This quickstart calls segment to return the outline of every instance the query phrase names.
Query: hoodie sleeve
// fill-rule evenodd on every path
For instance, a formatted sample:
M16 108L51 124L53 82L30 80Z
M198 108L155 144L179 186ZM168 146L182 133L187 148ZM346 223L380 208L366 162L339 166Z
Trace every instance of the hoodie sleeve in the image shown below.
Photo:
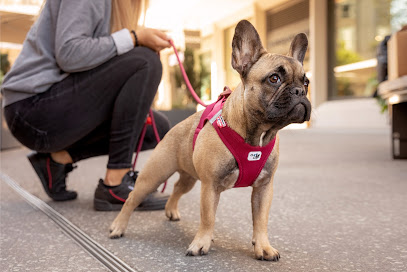
M126 28L114 33L103 36L95 36L96 29L107 23L103 20L110 20L110 16L105 15L110 13L110 6L97 1L67 0L62 0L57 19L56 25L55 56L57 63L62 70L69 73L89 70L102 64L117 55L123 54L129 51L133 48L133 44L130 32Z

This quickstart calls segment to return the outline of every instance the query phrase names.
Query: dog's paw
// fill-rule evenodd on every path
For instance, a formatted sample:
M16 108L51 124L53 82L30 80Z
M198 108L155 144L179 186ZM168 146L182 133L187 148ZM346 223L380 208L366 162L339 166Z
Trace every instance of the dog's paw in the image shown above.
M254 244L254 250L256 259L260 260L273 261L279 261L280 257L280 253L270 245L261 246L261 245Z
M190 245L186 253L186 256L199 256L208 254L211 245L212 239L209 237L210 238L206 237L198 239L196 237Z
M124 233L126 227L124 227L120 224L116 222L116 219L111 225L109 229L110 235L109 233L109 238L113 239L117 239L122 237Z
M181 219L179 211L177 209L173 210L167 209L165 211L166 216L168 217L170 221L179 221Z

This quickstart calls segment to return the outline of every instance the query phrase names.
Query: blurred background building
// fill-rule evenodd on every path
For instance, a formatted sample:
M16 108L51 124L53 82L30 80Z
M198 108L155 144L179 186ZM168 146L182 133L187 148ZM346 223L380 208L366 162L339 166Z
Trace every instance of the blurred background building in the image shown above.
M157 0L150 0L148 9L142 18L145 26L161 29L171 35L182 54L184 64L193 86L203 100L210 101L216 98L226 84L233 89L239 83L239 76L231 67L231 44L235 25L242 19L249 19L257 29L265 47L270 52L286 54L292 39L299 31L308 34L310 43L304 64L305 69L311 81L310 99L314 109L320 108L321 113L312 116L320 121L315 123L324 124L324 115L328 116L329 123L355 121L361 113L369 122L383 125L386 121L386 117L380 117L380 109L371 98L377 87L376 70L377 63L376 56L377 46L386 36L400 29L403 24L407 24L407 0L175 0L171 1ZM0 0L1 32L1 70L4 75L17 56L24 38L40 9L43 0ZM161 53L164 70L162 81L159 88L154 107L163 110L196 108L196 104L190 96L180 75L179 68L172 50L167 49ZM341 120L338 116L347 111L350 118ZM355 126L367 122L362 118Z

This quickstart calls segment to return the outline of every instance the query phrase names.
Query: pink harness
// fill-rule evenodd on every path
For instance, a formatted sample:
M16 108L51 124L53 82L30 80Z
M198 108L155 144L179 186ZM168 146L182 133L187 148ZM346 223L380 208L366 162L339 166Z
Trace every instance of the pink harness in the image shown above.
M234 187L247 187L252 185L258 177L266 162L274 146L276 139L275 137L268 145L263 147L248 145L242 137L227 125L221 114L223 106L228 96L230 95L231 91L228 87L224 87L224 91L216 102L207 106L202 115L199 123L195 131L193 142L193 149L194 149L196 140L199 133L207 121L208 121L212 124L222 141L233 155L239 167L239 176Z

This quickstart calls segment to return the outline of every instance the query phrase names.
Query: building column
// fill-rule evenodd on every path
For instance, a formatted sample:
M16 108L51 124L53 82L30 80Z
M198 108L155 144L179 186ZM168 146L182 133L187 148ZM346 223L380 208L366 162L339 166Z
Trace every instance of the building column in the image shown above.
M255 2L253 5L253 23L265 48L267 48L267 32L266 11L262 9L261 5L260 4Z
M211 101L215 101L219 94L223 91L223 87L225 86L225 76L224 53L224 30L215 23L213 27L212 49L211 76L212 76L211 81Z
M311 82L311 101L313 108L317 108L321 104L327 100L328 96L328 34L327 30L328 24L328 5L326 0L310 0L310 43L310 63L312 75Z
M172 92L171 83L170 66L168 62L169 55L174 53L168 50L164 50L160 53L160 57L162 64L163 70L162 75L162 79L158 88L154 103L161 110L171 110L172 106Z

